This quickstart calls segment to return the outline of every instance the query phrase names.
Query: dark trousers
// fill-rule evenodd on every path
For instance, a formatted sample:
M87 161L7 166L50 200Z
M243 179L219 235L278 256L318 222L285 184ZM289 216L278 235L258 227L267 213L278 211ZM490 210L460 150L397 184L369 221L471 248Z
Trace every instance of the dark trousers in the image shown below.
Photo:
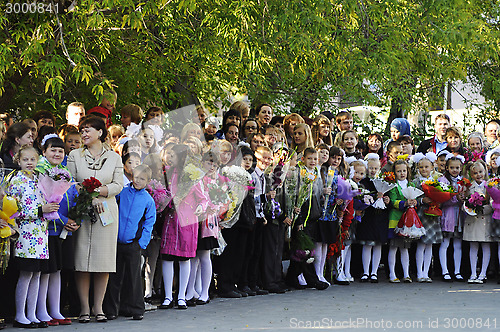
M279 285L282 281L282 259L285 233L285 225L282 223L276 224L269 222L263 226L263 234L262 247L261 272L262 282L264 289L269 289L279 287Z
M144 294L141 275L141 249L137 241L127 244L122 244L118 243L117 250L116 273L111 273L108 284L104 304L104 310L107 315L113 315L117 316L119 312L131 315L143 315L145 310L143 295ZM122 288L127 291L121 293L128 295L124 298L120 296L120 291Z
M263 219L259 218L254 226L253 230L251 231L249 236L247 248L249 257L247 275L247 284L250 288L254 288L259 284L261 280L259 280L260 262L262 253L263 235L263 227L264 229ZM241 286L245 286L243 283Z
M248 262L248 257L246 257L246 252L248 237L250 231L247 229L235 227L237 228L227 228L222 230L222 235L227 244L227 245L222 254L219 258L217 282L218 292L229 292L235 290L235 284L237 284L240 279L242 273L244 262Z

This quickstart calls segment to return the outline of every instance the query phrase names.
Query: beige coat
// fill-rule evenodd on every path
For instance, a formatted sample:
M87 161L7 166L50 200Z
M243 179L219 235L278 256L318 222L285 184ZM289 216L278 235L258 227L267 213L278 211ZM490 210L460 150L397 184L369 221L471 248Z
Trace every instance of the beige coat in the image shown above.
M75 249L75 270L85 272L116 272L116 256L118 225L118 207L115 198L116 195L120 193L123 187L123 167L120 156L110 149L105 148L100 157L94 158L87 149L79 149L71 151L68 157L67 165L75 181L81 182L87 178L94 177L98 179L102 184L107 186L108 190L108 197L103 199L106 201L115 221L105 227L98 221L93 224L88 220L83 220L80 229L74 233Z

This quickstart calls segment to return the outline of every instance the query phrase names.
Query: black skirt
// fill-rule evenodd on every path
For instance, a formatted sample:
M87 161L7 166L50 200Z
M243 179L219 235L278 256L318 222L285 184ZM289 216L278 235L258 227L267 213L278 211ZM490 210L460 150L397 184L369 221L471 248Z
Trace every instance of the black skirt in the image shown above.
M62 270L63 262L63 258L62 241L64 241L57 236L49 236L48 241L49 256L47 269L46 273L53 273Z
M201 238L199 235L198 240L197 249L200 250L209 250L214 249L219 247L219 244L216 238L211 236L209 237Z
M183 261L187 261L191 259L190 257L183 257L174 255L166 254L161 254L161 259L167 261L172 261L176 262Z
M16 266L20 271L33 272L37 272L48 273L48 259L39 259L27 258L15 257L14 261Z

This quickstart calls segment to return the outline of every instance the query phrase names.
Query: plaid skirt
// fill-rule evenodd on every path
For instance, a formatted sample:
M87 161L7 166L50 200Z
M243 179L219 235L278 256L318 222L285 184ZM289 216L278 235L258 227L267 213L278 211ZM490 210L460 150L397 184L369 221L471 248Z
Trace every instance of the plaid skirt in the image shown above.
M428 216L424 214L420 219L425 230L426 234L420 238L420 242L426 244L435 244L443 242L443 237L439 218L437 217Z

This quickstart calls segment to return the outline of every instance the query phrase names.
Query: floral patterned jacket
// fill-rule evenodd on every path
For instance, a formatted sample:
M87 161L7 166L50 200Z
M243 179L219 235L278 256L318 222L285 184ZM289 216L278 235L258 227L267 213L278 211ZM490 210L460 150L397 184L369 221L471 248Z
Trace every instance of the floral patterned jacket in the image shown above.
M48 246L48 221L39 215L39 207L45 203L43 196L37 184L38 178L36 174L33 174L33 178L30 178L25 171L19 171L10 181L7 190L7 194L17 199L19 215L15 218L19 228L20 234L15 246L14 255L21 258L44 259L49 259Z

